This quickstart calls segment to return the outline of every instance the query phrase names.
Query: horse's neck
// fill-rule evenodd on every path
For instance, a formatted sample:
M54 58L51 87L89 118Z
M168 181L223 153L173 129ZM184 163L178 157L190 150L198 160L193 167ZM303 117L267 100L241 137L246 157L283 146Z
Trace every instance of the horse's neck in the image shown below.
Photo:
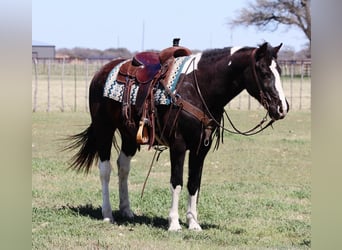
M244 83L241 79L244 70L248 67L248 63L242 64L238 67L230 70L230 61L228 57L226 60L221 60L216 66L216 71L211 73L211 83L202 82L203 88L208 88L209 85L211 90L207 92L207 99L211 101L210 106L216 106L215 109L221 109L245 89Z

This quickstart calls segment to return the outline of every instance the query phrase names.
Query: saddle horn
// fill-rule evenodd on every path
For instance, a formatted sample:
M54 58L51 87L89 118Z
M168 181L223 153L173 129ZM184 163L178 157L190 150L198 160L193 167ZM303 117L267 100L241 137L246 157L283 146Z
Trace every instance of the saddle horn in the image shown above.
M180 38L174 38L173 41L173 47L178 47L179 45Z

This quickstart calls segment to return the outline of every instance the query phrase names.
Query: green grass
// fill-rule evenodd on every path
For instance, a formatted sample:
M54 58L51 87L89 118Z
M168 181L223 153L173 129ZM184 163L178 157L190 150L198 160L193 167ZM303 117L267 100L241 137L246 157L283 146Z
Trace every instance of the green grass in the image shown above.
M111 191L110 196L117 224L107 224L102 222L101 207L101 190L97 166L87 175L79 174L67 169L71 153L58 151L64 145L59 139L82 130L89 124L89 113L41 113L32 113L32 249L263 249L267 248L280 249L303 249L311 247L311 184L310 175L311 161L310 112L290 112L285 120L274 123L274 130L268 129L261 134L249 138L225 133L224 142L217 151L209 153L205 163L198 209L200 223L204 232L193 232L186 229L186 221L187 191L183 190L179 207L182 231L175 233L167 231L167 218L171 200L169 187L170 169L168 152L164 152L153 168L142 199L140 197L142 187L153 153L144 147L133 159L129 182L132 209L136 215L132 222L120 217L118 210L118 183L115 164L116 152L112 152L113 171L110 185ZM233 119L241 129L247 129L255 125L264 114L259 111L229 111ZM187 179L187 166L183 177Z

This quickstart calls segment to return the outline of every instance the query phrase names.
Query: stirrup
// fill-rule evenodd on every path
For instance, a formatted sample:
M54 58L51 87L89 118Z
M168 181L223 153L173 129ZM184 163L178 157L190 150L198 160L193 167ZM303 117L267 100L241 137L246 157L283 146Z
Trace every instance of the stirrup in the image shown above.
M139 123L139 128L137 133L136 140L138 144L148 144L149 140L148 131L148 129L146 125L148 125L148 119L144 118Z

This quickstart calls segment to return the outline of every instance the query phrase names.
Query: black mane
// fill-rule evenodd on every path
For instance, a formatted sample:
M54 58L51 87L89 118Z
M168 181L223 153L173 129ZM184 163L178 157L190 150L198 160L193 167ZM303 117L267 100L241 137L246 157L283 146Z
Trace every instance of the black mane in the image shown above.
M229 56L230 54L231 47L225 47L225 48L205 50L202 54L201 59L201 63L206 64L204 65L210 64L217 61L222 58L225 57Z

